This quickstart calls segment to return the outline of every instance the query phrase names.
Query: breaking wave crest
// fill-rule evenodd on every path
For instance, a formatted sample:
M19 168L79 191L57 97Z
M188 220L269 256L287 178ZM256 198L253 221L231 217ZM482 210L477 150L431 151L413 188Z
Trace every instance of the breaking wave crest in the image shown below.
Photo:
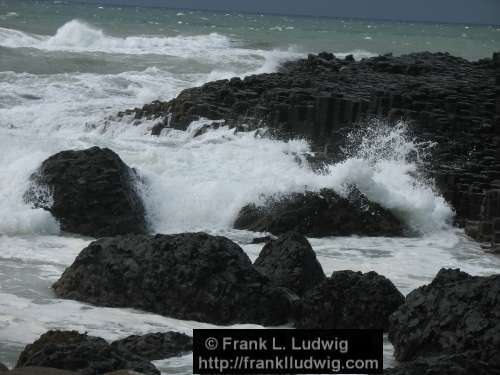
M72 20L61 26L53 36L45 36L25 33L21 31L4 28L0 28L0 44L5 47L18 48L34 48L52 51L93 52L135 54L162 54L176 56L184 56L189 53L199 53L205 50L225 49L230 47L231 41L225 36L215 33L205 35L161 37L153 36L138 36L116 37L108 35L101 30L79 20Z
M427 233L448 228L454 213L441 195L433 187L433 182L420 175L418 169L429 145L416 143L409 135L403 122L394 127L381 123L373 123L361 130L353 131L349 137L349 148L343 161L329 165L319 174L309 166L306 156L311 153L309 144L303 140L280 141L260 136L259 132L238 132L223 125L193 139L196 128L203 125L203 120L192 124L187 132L169 131L161 137L159 142L168 143L170 147L166 150L151 149L141 157L140 167L150 184L144 196L153 227L160 232L172 232L190 229L229 230L241 206L250 202L263 203L268 196L284 195L294 192L317 191L323 188L332 188L340 194L346 194L354 185L371 200L394 212L416 232ZM127 131L120 127L121 134L114 133L113 137L124 137Z

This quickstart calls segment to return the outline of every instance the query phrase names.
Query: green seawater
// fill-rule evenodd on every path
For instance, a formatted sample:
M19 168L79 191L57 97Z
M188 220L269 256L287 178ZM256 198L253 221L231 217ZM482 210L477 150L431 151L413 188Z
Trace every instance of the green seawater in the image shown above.
M0 4L0 71L12 70L17 72L52 73L73 71L103 73L142 69L152 66L160 67L167 66L175 73L203 72L215 67L221 70L230 68L239 74L255 62L224 58L216 61L212 55L206 56L204 48L194 49L180 58L176 52L185 43L189 44L189 39L170 45L171 53L165 48L158 48L163 38L214 36L202 41L195 41L208 47L227 37L227 48L238 48L256 52L255 60L260 61L260 51L288 51L303 55L311 52L330 51L336 53L352 53L359 57L385 53L401 54L420 51L435 51L446 52L472 60L491 56L492 52L500 49L500 26L444 24L433 24L345 19L304 17L198 11L158 8L123 7L82 4L63 1L36 1L2 0ZM113 44L108 38L136 37L137 47L142 43L143 50L139 56L134 53L134 48L119 48L119 41ZM57 35L60 48L43 49L42 43L29 43L30 38L43 40ZM75 19L79 26L61 28ZM159 44L151 43L156 38Z

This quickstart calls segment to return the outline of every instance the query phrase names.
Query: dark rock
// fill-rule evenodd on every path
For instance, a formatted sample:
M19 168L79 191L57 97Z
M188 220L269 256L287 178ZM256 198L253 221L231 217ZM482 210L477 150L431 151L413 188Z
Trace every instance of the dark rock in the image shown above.
M481 352L481 361L500 367L500 361L498 357L500 346L500 310L498 306L500 299L500 275L488 277L473 277L457 270L442 269L431 284L416 289L407 296L406 301L391 317L390 322L389 338L394 345L396 358L401 361L409 361L421 356L431 356L449 354L457 354L475 350Z
M500 52L494 52L492 58L493 62L500 65Z
M280 288L271 287L268 280L253 267L249 258L237 244L223 237L216 237L203 233L146 236L142 235L107 238L93 242L81 252L74 262L54 285L55 292L60 297L82 301L102 306L131 307L181 319L208 322L216 324L255 323L266 325L281 324L287 322L290 307L288 293Z
M394 215L377 204L370 202L363 196L359 194L352 194L347 198L343 198L332 190L324 189L318 193L308 192L304 194L295 193L277 200L270 200L263 208L252 204L245 206L240 212L234 224L235 229L244 229L259 232L270 232L277 235L292 231L312 237L360 235L369 236L399 236L404 234L404 226Z
M295 312L295 324L297 328L314 329L380 329L387 330L389 325L389 316L404 303L404 297L397 289L390 280L374 272L365 273L348 271L333 272L332 276L305 294Z
M161 131L167 126L163 123L165 122L157 122L151 129L151 135L155 136L159 136L161 133Z
M192 351L192 338L184 334L176 332L168 332L164 333L158 332L139 336L133 335L120 340L115 341L110 345L122 351L128 351L143 358L150 360L159 360L182 355L188 352Z
M326 278L313 250L307 239L298 233L290 232L266 244L254 263L255 268L270 279L274 285L287 288L300 295L325 280Z
M412 362L406 363L394 368L384 370L384 375L473 375L500 375L500 369L492 367L479 359L481 353L475 352L467 352L467 353L445 356L440 356L429 358L420 358Z
M328 61L336 59L335 58L335 56L331 53L326 52L322 52L318 54L318 58L319 57L323 59Z
M5 372L10 370L4 365L5 364L0 363L0 373Z
M441 269L438 273L433 280L430 285L443 285L450 284L471 279L473 277L468 274L464 272L459 269Z
M69 232L96 237L130 233L146 233L146 225L143 205L135 187L136 174L112 150L93 147L87 150L75 151L64 151L52 156L43 162L38 171L31 176L31 184L24 197L26 201L31 203L37 208L42 208L51 212L54 217L59 221L62 230Z
M275 238L271 236L265 236L263 237L258 237L253 239L251 243L252 244L256 244L267 243L276 239L277 238Z
M193 139L194 138L198 137L206 133L211 130L215 130L219 128L221 125L221 123L217 122L212 122L214 123L205 124L198 128L193 135Z
M10 375L79 375L79 372L68 371L45 367L33 367L29 367L21 368L14 369L7 373Z
M46 367L65 370L76 371L80 374L89 375L97 375L121 369L131 369L147 375L159 375L160 373L151 363L140 357L110 346L104 339L83 334L73 331L48 331L32 344L27 345L19 357L16 368L22 368L31 366Z

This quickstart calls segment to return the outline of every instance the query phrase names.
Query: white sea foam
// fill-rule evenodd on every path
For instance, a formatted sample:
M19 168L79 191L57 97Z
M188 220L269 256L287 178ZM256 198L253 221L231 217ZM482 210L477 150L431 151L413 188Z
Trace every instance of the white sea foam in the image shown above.
M29 34L18 30L0 27L0 45L6 47L14 48L31 47L43 42L44 38L43 36L38 36L33 34Z
M29 176L38 166L38 160L45 155L42 151L28 150L22 140L1 136L1 143L2 151L0 155L0 234L19 234L48 233L55 234L59 232L59 226L53 218L51 214L41 209L32 209L29 205L24 202L23 196L26 189ZM9 152L16 149L20 152Z
M390 126L378 120L374 120L365 127L353 130L348 136L348 144L344 162L328 166L328 176L332 178L331 184L338 187L353 184L370 199L395 213L416 231L425 233L444 229L450 226L454 213L442 196L434 190L433 182L424 178L419 172L418 167L428 156L432 144L420 144L410 136L404 123L400 123L395 126Z
M0 233L50 232L57 230L45 212L32 211L22 201L22 193L28 177L45 157L63 149L88 147L95 144L107 146L115 150L131 165L138 168L148 180L149 188L145 195L149 216L154 228L159 232L171 232L187 230L228 230L240 208L248 202L260 202L264 196L325 188L332 188L342 193L349 184L355 185L372 200L393 211L419 232L445 228L453 213L443 199L432 188L432 184L419 178L417 171L418 160L412 157L420 148L406 133L403 124L395 128L377 124L364 130L369 133L352 134L351 149L343 162L328 166L324 174L314 173L303 157L309 152L309 145L303 139L286 142L264 138L255 133L238 133L224 126L193 139L192 132L170 131L158 138L153 138L148 134L154 120L134 126L131 122L116 123L103 121L108 111L115 112L117 108L134 104L140 99L146 101L153 99L155 94L163 93L164 98L170 97L184 84L154 69L143 72L132 72L108 76L87 74L55 77L43 77L25 74L9 77L0 85L13 96L19 92L19 83L24 82L23 91L38 95L42 100L33 101L19 96L19 105L1 109L0 129L4 134L1 139L4 161L0 175L7 183L0 184L0 195L17 199L3 199L3 213L11 218L0 223ZM204 121L192 124L192 131Z
M36 35L17 30L5 28L0 28L0 46L15 48L34 48L49 51L92 52L140 55L146 54L163 55L185 58L191 58L195 56L201 56L205 59L212 60L224 59L234 61L245 57L261 59L265 57L269 51L257 50L251 50L240 48L226 36L216 33L196 35L156 36L137 36L117 37L108 35L99 29L79 20L72 20L61 26L53 36ZM280 51L288 59L295 57L291 51Z
M182 35L169 37L147 36L114 37L106 34L101 30L79 20L72 20L61 26L53 37L31 34L16 30L4 28L0 28L0 45L13 48L25 47L41 49L52 51L95 52L133 54L155 54L185 57L190 54L219 49L227 49L231 42L227 37L214 33L203 35L186 36Z
M240 208L249 202L262 203L267 196L332 188L343 195L354 184L372 200L391 210L416 231L422 233L427 233L448 228L453 212L442 197L433 190L432 182L422 178L417 170L424 147L416 143L409 137L403 124L393 127L382 124L375 124L351 135L351 148L344 161L327 166L324 173L316 173L307 165L306 156L310 151L308 143L303 140L279 141L259 136L259 132L241 133L223 126L193 139L194 131L207 122L202 120L192 124L187 132L167 130L159 138L151 139L140 150L132 149L131 142L138 142L134 137L144 134L150 125L146 123L135 127L126 127L116 124L106 129L112 147L125 150L120 154L144 174L148 188L143 193L151 223L157 232L176 232L188 230L229 230Z

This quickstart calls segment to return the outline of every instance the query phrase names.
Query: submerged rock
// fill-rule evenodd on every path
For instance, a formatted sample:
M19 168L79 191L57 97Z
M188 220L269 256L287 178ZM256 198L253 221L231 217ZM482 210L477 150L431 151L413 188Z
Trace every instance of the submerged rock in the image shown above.
M96 237L108 236L131 233L146 233L146 227L144 207L135 187L136 173L124 163L117 154L110 150L93 147L89 149L78 151L63 151L52 156L43 162L38 171L31 176L30 186L24 196L25 200L37 208L42 208L51 212L54 217L58 220L63 231Z
M496 367L500 368L500 360L498 356L500 349L500 275L485 277L474 277L458 270L441 269L431 284L416 289L407 296L406 301L391 317L390 322L389 339L394 344L396 358L401 361L412 360L422 356L432 356L448 354L458 354L477 350L481 357L477 359Z
M182 355L188 352L192 351L193 342L191 337L181 333L175 332L169 332L163 333L160 332L156 333L152 333L141 336L134 335L112 342L111 346L119 349L123 351L127 351L149 360L159 360Z
M313 329L381 329L385 331L389 328L389 316L404 303L404 297L397 289L390 280L374 272L365 273L350 271L339 271L334 273L329 278L305 294L295 312L295 324L296 328Z
M271 285L268 280L253 267L249 258L237 244L226 238L213 236L203 233L186 233L174 235L133 235L102 239L92 243L80 253L74 262L54 285L55 292L60 297L82 301L102 306L131 307L181 319L208 322L216 324L253 323L268 325L287 323L290 308L288 293Z
M277 235L292 231L312 237L360 235L369 236L399 236L404 234L405 228L399 219L379 205L369 201L355 190L348 198L343 198L330 189L323 189L319 193L309 192L303 194L295 193L277 200L270 200L264 207L258 207L254 204L247 205L240 211L234 224L234 228L262 232L270 232Z
M70 370L86 375L98 375L122 369L128 369L137 371L146 375L159 375L160 373L152 364L143 358L111 346L102 338L90 336L73 331L48 331L32 344L27 345L19 357L16 368L22 368L31 366L48 367L65 370Z
M277 240L268 242L263 248L259 256L254 263L255 268L270 279L273 284L277 286L285 287L300 295L325 280L326 278L313 250L307 239L303 236L294 232L290 232L278 238Z

